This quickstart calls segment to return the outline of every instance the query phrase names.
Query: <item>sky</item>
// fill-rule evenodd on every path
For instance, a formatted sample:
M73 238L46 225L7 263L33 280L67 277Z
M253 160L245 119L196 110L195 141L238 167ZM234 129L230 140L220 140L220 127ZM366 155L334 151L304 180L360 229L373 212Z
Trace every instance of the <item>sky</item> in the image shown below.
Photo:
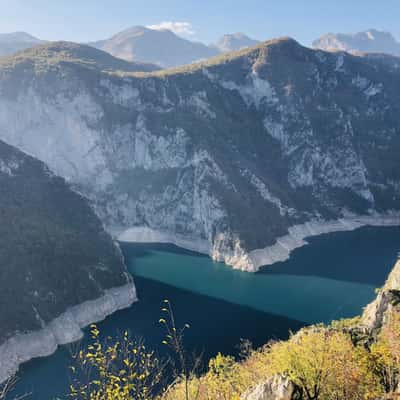
M65 40L84 42L105 39L126 28L136 25L171 28L179 34L189 39L212 43L225 33L243 32L252 37L261 40L284 36L291 36L306 45L310 45L312 41L327 32L356 32L372 28L389 31L400 41L400 0L233 0L0 0L0 33L24 31L45 40Z

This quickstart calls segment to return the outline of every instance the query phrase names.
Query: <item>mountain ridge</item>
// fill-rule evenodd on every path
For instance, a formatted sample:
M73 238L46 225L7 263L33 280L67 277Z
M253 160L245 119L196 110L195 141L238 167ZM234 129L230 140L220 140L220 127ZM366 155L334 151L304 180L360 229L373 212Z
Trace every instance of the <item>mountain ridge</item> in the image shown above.
M147 74L105 74L99 71L89 79L84 65L64 64L62 69L39 75L31 69L24 70L0 68L0 89L2 93L0 120L0 137L42 159L89 197L105 225L123 232L133 228L167 233L167 237L199 243L215 259L245 270L254 271L260 264L286 257L290 248L303 244L308 232L322 233L334 229L352 229L361 223L398 222L399 176L398 153L400 146L398 99L395 82L400 82L400 69L395 57L355 56L345 53L333 53L305 48L292 39L285 38L262 43L254 48L232 53L190 66ZM58 94L57 100L44 84L50 78ZM265 249L258 262L249 254L256 249ZM17 85L23 79L25 87Z
M64 62L79 63L102 70L117 72L150 72L160 69L156 65L139 62L131 62L116 58L107 53L87 45L74 43L74 42L59 41L57 42L51 42L30 48L22 50L14 54L4 57L0 59L0 65L13 65L25 62L31 62L44 65L58 64Z

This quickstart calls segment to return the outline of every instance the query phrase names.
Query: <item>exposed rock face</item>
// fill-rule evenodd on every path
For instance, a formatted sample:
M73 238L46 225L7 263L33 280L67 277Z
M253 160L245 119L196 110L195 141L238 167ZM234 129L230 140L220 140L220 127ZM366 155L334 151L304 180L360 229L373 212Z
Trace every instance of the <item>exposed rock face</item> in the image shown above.
M62 62L43 63L40 52L3 61L0 65L0 138L38 157L90 198L99 216L110 230L120 232L125 239L150 238L184 244L241 269L254 271L258 266L287 258L292 249L305 244L305 237L332 231L353 229L366 224L398 224L400 204L400 97L400 65L396 57L353 56L345 53L330 53L304 48L290 38L265 42L254 48L174 71L141 75L104 72L93 63L81 62L64 51Z
M34 47L44 43L45 42L28 34L24 32L16 32L12 33L0 34L0 57L10 55L19 51Z
M0 141L0 355L0 382L16 371L19 364L32 358L50 354L55 351L58 344L64 344L78 339L82 336L81 328L105 317L118 309L129 306L136 298L134 285L125 268L122 255L90 207L86 199L74 192L62 178L53 175L43 163Z
M362 316L362 320L361 325L373 331L373 330L380 329L385 323L387 317L392 312L394 307L400 303L400 260L398 260L394 268L390 274L385 284L378 294L376 299L366 307Z
M280 376L276 376L271 378L264 383L258 385L253 389L246 393L242 396L242 400L291 400L294 393L294 385L286 378Z
M189 41L178 36L170 30L159 30L151 29L141 26L135 26L119 33L108 39L92 43L91 45L109 53L116 57L130 61L139 61L151 63L159 65L165 68L188 64L217 55L219 50L209 47L202 43Z
M252 39L244 34L242 33L236 33L232 34L227 34L222 37L214 46L222 52L226 52L235 51L250 47L255 46L259 43L259 41Z
M336 34L330 33L323 36L313 42L313 47L324 50L331 51L363 52L370 53L385 53L400 56L400 43L388 32L383 32L373 29L353 34L342 34L340 33Z

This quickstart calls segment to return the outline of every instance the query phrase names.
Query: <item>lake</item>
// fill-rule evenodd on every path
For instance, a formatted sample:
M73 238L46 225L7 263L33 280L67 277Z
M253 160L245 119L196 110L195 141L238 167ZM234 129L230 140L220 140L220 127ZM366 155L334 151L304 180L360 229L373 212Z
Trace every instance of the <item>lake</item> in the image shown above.
M375 297L375 288L382 285L394 264L400 247L400 228L388 227L366 227L352 232L333 233L310 239L310 245L293 251L291 259L268 267L256 274L235 271L221 263L214 263L208 257L167 245L121 244L130 271L135 278L139 299L131 308L116 313L98 325L103 336L115 335L127 329L135 336L144 338L147 345L162 353L165 346L161 345L164 333L158 322L163 299L170 299L179 325L189 323L191 327L186 336L187 350L202 352L205 362L219 351L223 353L236 355L241 338L250 339L255 346L259 346L271 339L287 338L290 331L295 331L308 324L357 315ZM20 380L16 393L32 392L31 399L45 400L64 396L69 386L68 367L71 363L69 345L61 348L51 357L34 360L24 365L20 372Z

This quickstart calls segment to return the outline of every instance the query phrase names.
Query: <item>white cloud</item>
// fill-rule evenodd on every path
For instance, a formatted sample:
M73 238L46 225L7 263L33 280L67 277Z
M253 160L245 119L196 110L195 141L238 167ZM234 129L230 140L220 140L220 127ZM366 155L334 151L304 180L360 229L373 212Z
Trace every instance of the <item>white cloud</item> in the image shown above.
M182 22L164 21L159 24L146 26L148 27L146 28L157 30L169 30L179 35L192 35L196 34L191 23L187 22Z

